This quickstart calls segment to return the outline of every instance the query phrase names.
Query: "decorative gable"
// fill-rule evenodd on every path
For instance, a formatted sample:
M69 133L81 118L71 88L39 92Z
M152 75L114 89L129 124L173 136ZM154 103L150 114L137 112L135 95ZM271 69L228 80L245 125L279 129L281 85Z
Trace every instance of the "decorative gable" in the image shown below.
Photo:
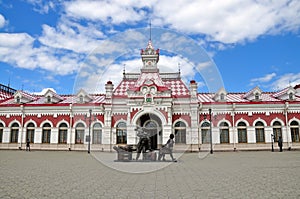
M215 101L221 101L219 102L226 101L226 98L227 94L226 90L222 87L222 88L217 91L219 92L215 92L217 93L213 96L213 98Z
M64 99L53 91L54 90L48 89L44 95L45 99L45 103L57 103L63 100Z
M76 98L77 96L76 101L78 103L85 103L89 102L93 99L87 92L82 89L77 93Z
M243 98L251 101L261 101L262 97L261 99L262 92L261 90L258 86L248 92L244 95L243 94Z
M296 91L293 87L289 86L291 87L288 87L274 94L273 93L273 97L274 97L281 100L294 100L295 98Z
M27 103L32 101L35 100L35 97L27 93L20 90L18 92L17 90L15 94L14 95L15 103L21 104L22 103Z

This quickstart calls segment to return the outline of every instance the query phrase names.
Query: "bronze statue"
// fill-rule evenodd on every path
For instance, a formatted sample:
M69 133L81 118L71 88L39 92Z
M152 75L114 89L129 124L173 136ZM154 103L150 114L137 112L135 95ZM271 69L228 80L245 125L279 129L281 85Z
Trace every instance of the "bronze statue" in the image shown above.
M143 153L143 160L148 160L146 152L152 151L151 148L151 141L147 132L142 128L139 127L135 130L137 131L137 135L140 139L137 145L137 153L136 160L138 160L141 152Z

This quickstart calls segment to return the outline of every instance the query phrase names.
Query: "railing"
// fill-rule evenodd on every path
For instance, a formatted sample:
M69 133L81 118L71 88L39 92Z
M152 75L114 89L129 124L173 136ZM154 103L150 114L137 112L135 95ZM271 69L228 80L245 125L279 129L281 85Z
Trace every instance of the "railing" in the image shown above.
M0 91L10 94L12 94L13 95L17 90L14 89L9 87L10 86L7 86L0 84Z

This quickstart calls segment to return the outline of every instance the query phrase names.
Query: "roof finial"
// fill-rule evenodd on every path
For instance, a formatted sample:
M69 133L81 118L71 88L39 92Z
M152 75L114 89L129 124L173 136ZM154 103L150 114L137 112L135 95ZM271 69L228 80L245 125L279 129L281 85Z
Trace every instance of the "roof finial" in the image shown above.
M125 68L126 64L123 64L123 76L125 79Z
M150 27L150 39L149 39L151 42L151 35L152 37L151 32L151 18L150 21L150 25L149 23Z

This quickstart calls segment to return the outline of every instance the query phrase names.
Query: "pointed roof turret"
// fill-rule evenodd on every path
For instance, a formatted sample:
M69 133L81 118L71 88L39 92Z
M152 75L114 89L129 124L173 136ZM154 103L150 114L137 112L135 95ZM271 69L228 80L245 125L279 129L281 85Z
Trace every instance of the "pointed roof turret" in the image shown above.
M142 66L141 72L158 72L157 64L159 60L159 49L155 50L152 44L151 38L148 42L147 46L145 50L143 48L141 51L141 55L143 63L143 68Z

